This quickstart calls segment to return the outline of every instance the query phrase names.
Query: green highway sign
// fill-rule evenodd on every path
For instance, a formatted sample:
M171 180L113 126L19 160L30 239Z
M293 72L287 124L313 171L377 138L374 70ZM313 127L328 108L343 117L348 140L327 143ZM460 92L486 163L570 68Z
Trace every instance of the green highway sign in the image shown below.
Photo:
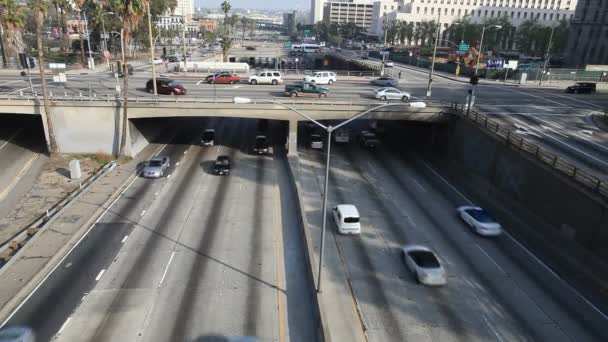
M469 48L469 44L467 44L463 42L461 42L459 46L459 51L467 51Z
M290 47L292 46L292 42L291 41L287 41L285 42L284 43L284 47Z

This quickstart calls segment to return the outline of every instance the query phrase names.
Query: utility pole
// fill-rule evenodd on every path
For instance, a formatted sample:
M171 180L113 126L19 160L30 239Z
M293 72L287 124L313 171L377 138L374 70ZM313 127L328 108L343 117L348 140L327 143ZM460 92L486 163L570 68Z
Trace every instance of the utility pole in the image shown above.
M183 24L182 37L182 48L183 52L184 68L184 72L187 72L187 66L186 47L185 34L186 28L186 24L184 20Z
M554 31L555 26L553 25L551 29L551 31L549 41L547 47L543 69L543 72L539 80L539 86L542 85L542 81L543 77L547 72L547 68L549 64L550 54L550 50L551 48Z
M386 51L387 43L387 38L388 24L386 16L385 15L384 22L384 49L382 50ZM381 69L380 74L382 76L384 76L385 68L386 54L383 54L382 57Z
M429 74L429 78L427 88L426 99L430 99L432 91L432 78L434 71L434 66L436 57L436 53L439 40L439 37L441 29L441 21L440 23L441 12L439 12L437 25L437 29L435 43L434 47L433 54L432 62Z
M157 88L156 77L155 62L154 57L155 51L155 47L154 42L152 36L152 27L151 23L150 4L148 1L146 6L148 21L149 40L150 48L150 57L152 68L152 76L153 84L154 96L157 96Z
M85 24L85 30L87 38L87 44L89 52L89 59L88 66L89 64L89 69L94 69L95 67L94 58L93 60L92 53L90 43L90 37L88 29L88 20L86 14L86 12L82 11L84 16Z

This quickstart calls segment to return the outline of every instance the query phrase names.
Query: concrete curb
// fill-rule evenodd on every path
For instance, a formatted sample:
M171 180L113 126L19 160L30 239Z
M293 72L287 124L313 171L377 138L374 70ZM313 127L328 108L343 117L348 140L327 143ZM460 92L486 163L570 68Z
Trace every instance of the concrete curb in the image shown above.
M325 311L320 297L316 290L318 282L316 271L318 268L318 264L315 259L314 254L314 249L310 232L308 227L309 225L307 220L304 214L305 212L301 198L301 194L302 192L299 179L299 160L297 156L287 156L287 158L289 169L289 174L295 184L296 190L298 210L298 215L300 218L302 226L302 232L306 247L306 263L313 282L315 292L313 297L318 311L319 326L318 337L322 339L325 342L331 342L331 337L329 331L329 327Z
M106 210L113 201L117 199L132 180L139 175L140 171L136 170L123 182L122 182L112 194L89 218L72 236L50 259L37 274L24 284L21 289L5 306L0 309L0 324L9 318L13 312L31 293L58 265L62 260L66 254L82 237L92 226ZM18 260L16 254L11 260ZM8 263L2 270L7 270ZM22 247L21 252L27 249ZM152 154L157 153L154 150Z

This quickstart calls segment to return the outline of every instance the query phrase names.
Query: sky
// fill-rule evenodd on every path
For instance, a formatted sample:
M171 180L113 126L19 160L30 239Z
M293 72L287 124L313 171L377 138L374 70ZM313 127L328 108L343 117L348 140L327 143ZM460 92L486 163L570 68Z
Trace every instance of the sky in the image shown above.
M233 8L267 9L289 9L293 10L298 9L310 9L310 0L229 0ZM214 8L219 8L223 0L194 0L195 7Z

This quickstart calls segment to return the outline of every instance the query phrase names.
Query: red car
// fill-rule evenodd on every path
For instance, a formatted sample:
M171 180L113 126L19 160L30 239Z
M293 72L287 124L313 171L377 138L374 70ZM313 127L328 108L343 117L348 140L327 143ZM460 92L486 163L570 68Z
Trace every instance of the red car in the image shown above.
M227 73L222 73L218 74L215 74L215 78L213 74L208 76L206 79L207 82L211 84L213 83L222 84L232 84L239 83L241 79L238 75Z
M156 80L157 90L157 94L174 95L185 95L187 91L183 85L173 80L165 78L157 78ZM148 93L153 93L153 81L151 78L146 84L146 89Z

